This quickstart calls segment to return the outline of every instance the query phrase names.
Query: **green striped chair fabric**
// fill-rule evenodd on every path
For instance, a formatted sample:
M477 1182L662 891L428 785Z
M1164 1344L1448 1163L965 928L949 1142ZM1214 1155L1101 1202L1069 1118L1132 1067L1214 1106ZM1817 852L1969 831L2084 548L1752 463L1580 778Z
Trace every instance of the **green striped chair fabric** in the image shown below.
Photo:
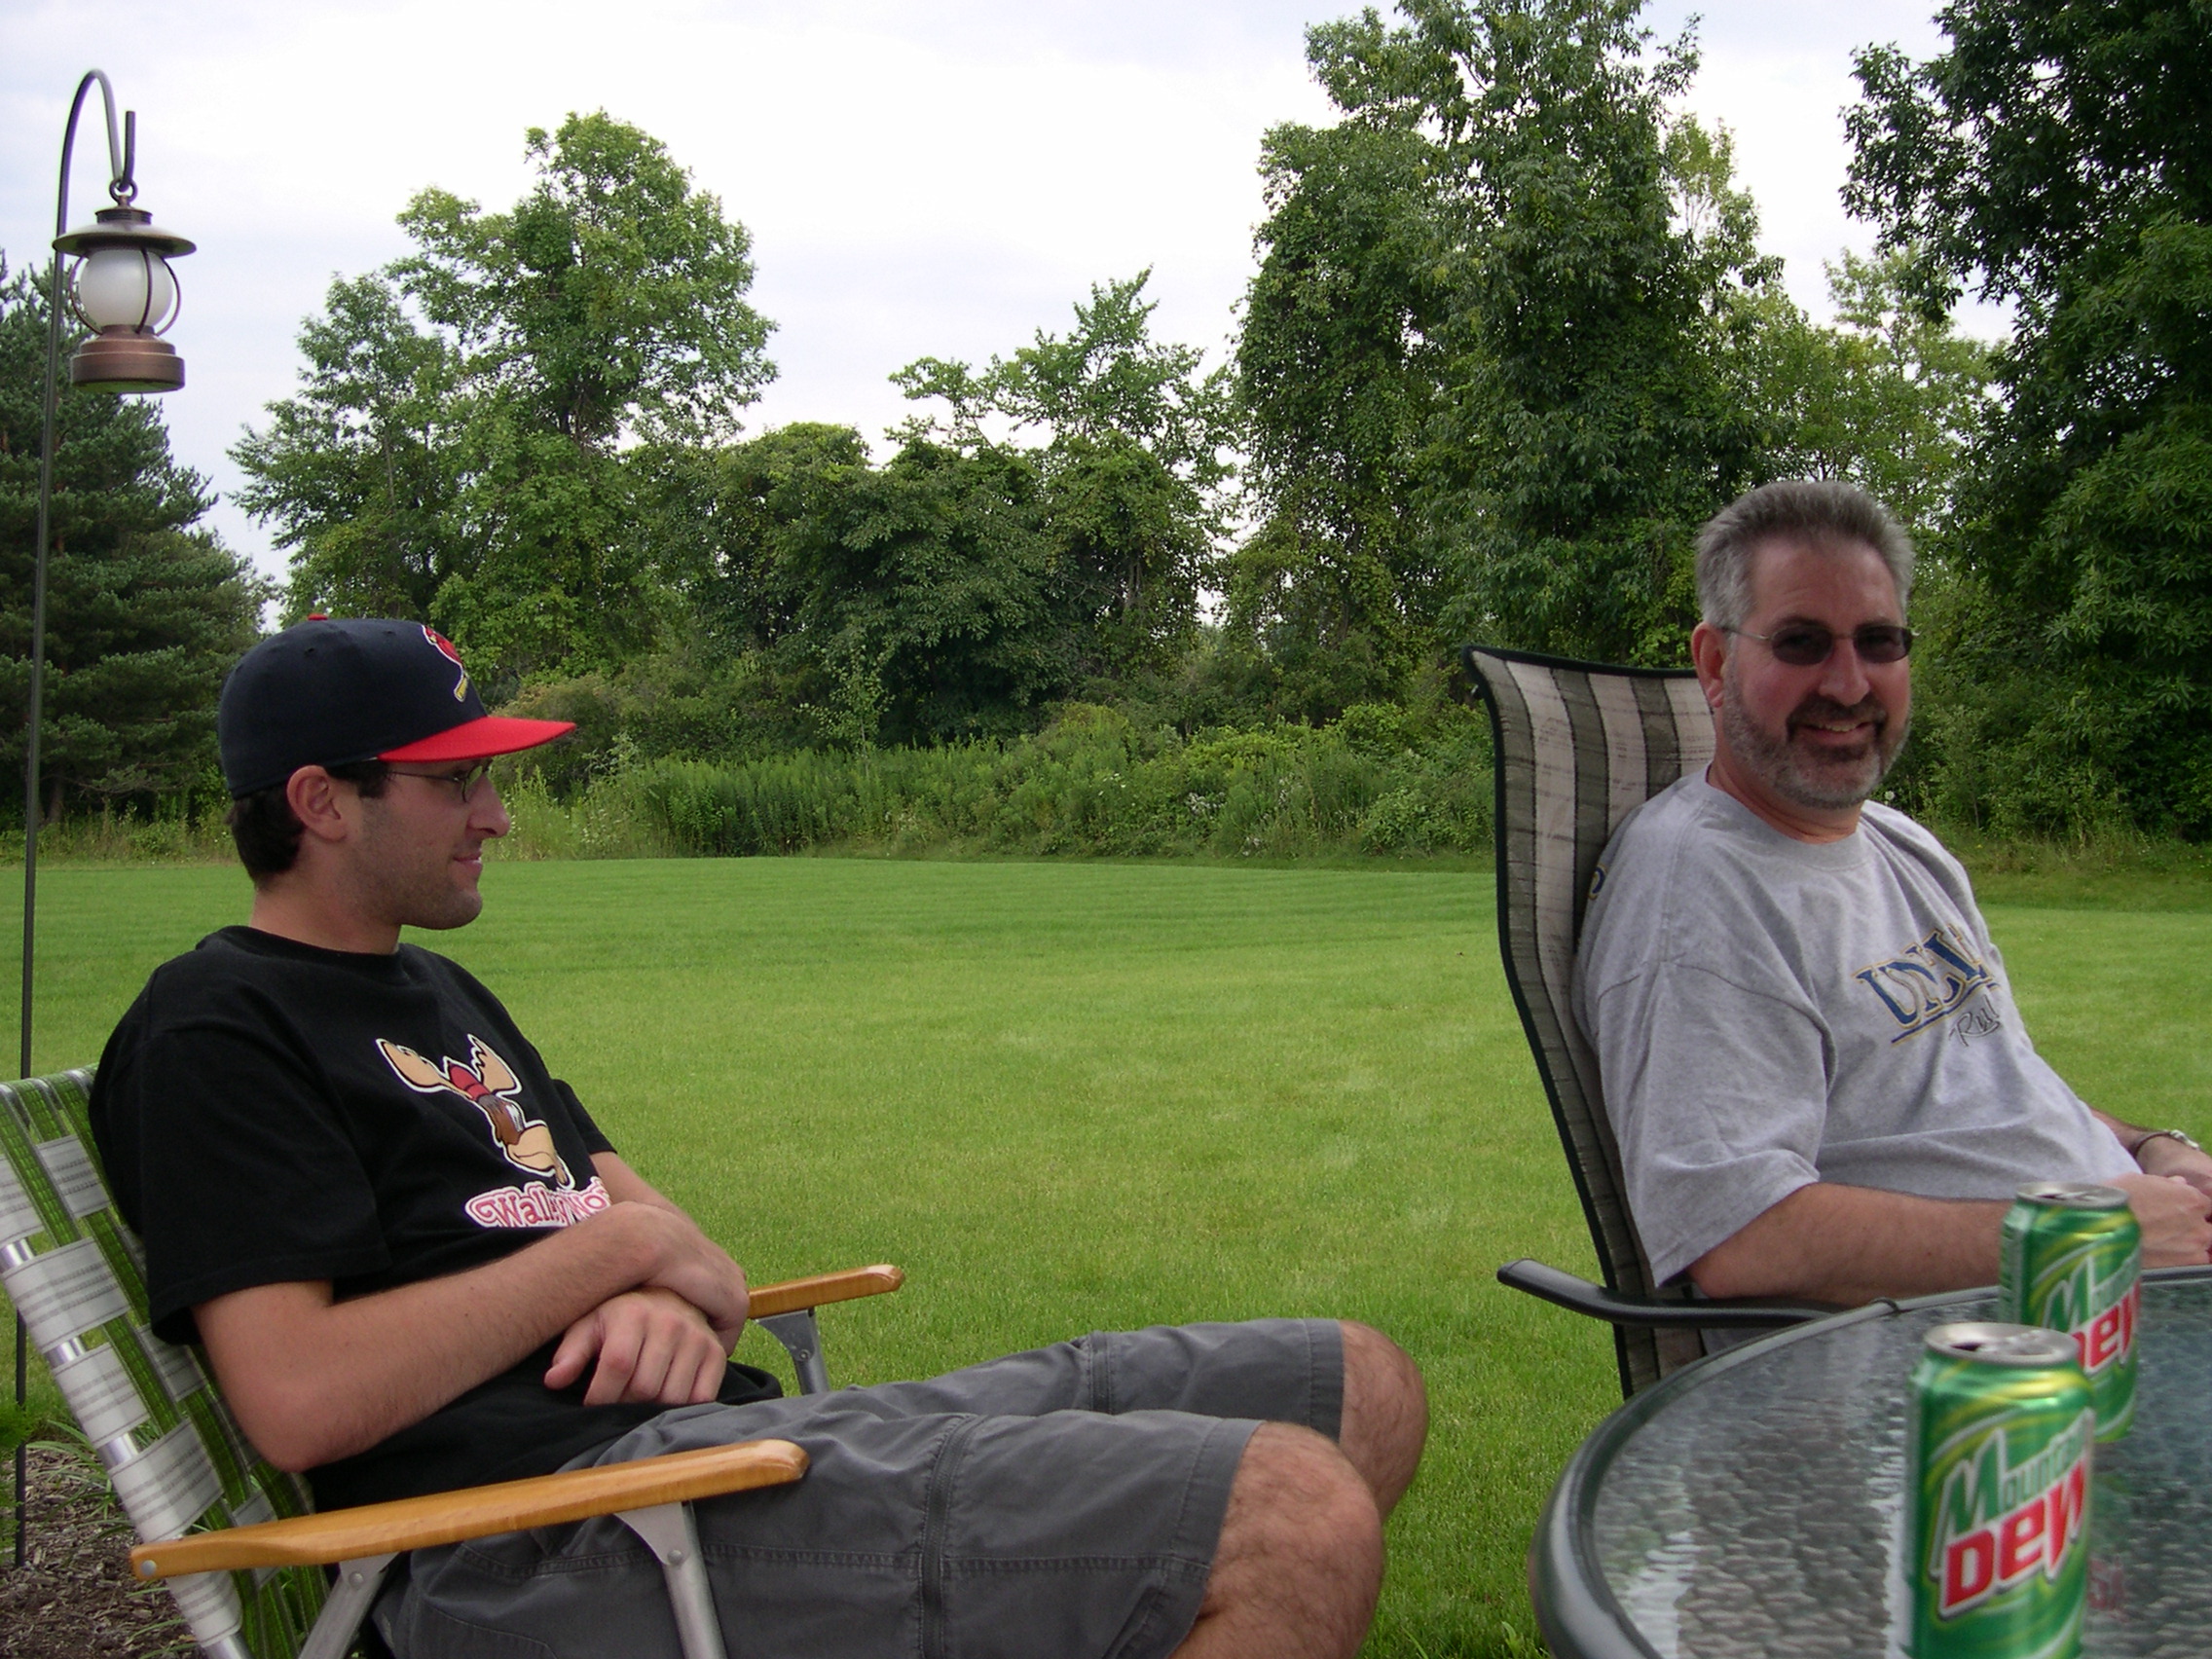
M90 1070L0 1085L0 1285L18 1311L79 1426L98 1456L136 1533L145 1541L304 1513L312 1506L303 1483L258 1459L215 1391L195 1353L150 1334L140 1243L116 1212L93 1148L87 1112ZM325 1577L317 1568L285 1568L188 1576L167 1583L194 1640L209 1659L292 1659L325 1600Z
M1630 669L1471 645L1462 658L1492 714L1495 759L1494 823L1500 943L1506 976L1542 1079L1608 1288L1631 1295L1669 1295L1652 1284L1649 1264L1627 1205L1618 1151L1605 1110L1597 1062L1571 1014L1571 979L1579 931L1597 863L1615 828L1632 809L1713 756L1713 719L1692 672ZM1624 1394L1633 1394L1704 1351L1696 1332L1613 1326Z

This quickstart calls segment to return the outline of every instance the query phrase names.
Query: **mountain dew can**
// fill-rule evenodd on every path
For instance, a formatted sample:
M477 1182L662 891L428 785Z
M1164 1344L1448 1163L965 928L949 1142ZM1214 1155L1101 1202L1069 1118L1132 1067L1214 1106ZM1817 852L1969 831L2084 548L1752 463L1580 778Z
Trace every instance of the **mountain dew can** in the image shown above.
M2075 1344L2078 1363L2088 1382L2098 1419L2098 1439L2111 1442L2123 1436L2132 1418L2137 1368L2136 1336L2140 1305L2141 1235L2123 1192L2114 1187L2082 1183L2046 1182L2022 1186L2004 1221L2001 1241L2001 1316L2009 1321L2066 1332Z
M1913 1376L1908 1472L1913 1480L1908 1533L1912 1597L1911 1659L2072 1659L2079 1652L2088 1581L2090 1473L2096 1419L2072 1343L2060 1332L2015 1324L1955 1323L1931 1329Z

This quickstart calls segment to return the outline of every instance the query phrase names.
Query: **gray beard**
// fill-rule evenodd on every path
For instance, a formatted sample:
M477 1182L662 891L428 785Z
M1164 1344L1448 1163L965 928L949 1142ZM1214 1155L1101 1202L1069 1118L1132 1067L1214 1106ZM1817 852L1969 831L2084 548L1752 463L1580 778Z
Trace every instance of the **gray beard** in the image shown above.
M1909 730L1909 721L1880 723L1865 755L1851 763L1833 759L1815 772L1804 754L1792 746L1787 730L1779 741L1758 730L1743 709L1732 664L1723 676L1722 730L1732 752L1779 797L1805 808L1832 811L1858 806L1869 797L1895 762ZM1864 704L1851 710L1827 705L1838 716L1856 716L1867 710ZM1813 706L1810 702L1792 713L1793 719Z

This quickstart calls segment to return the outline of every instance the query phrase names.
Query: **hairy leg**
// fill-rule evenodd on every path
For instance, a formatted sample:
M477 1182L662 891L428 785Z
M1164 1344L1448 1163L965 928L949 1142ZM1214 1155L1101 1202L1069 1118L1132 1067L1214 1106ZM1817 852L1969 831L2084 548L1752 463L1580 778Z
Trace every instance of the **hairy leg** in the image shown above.
M1367 1479L1336 1445L1308 1429L1283 1422L1261 1424L1248 1443L1235 1479L1203 1603L1194 1626L1172 1659L1352 1659L1372 1620L1383 1569L1382 1518Z
M1343 1412L1338 1443L1343 1453L1367 1482L1381 1513L1386 1518L1413 1480L1428 1431L1424 1382L1411 1356L1386 1337L1370 1327L1347 1321L1342 1323L1345 1372Z

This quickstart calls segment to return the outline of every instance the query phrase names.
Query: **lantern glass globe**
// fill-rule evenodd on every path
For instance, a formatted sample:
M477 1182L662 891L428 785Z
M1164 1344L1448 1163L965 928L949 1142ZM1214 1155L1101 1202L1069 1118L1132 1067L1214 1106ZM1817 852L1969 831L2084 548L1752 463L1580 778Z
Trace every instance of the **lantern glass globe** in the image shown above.
M98 330L122 327L158 332L172 316L178 296L174 277L162 255L133 246L97 248L85 258L75 277L75 303L86 321Z

